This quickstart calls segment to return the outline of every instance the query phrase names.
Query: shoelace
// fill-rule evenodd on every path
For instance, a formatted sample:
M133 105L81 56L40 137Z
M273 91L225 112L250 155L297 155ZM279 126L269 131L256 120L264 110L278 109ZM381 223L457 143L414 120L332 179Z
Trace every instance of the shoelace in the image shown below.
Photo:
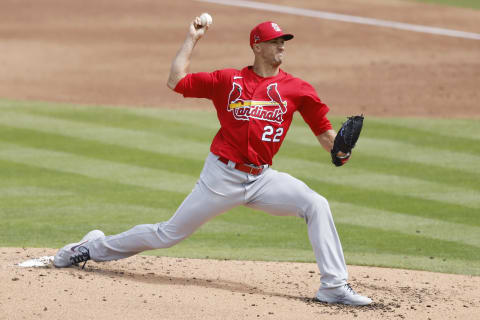
M354 295L355 295L357 294L350 285L348 282L347 284L345 284L346 289Z
M89 249L83 246L81 246L77 248L77 253L73 254L70 258L70 260L72 263L73 264L77 264L81 262L85 262L84 263L82 267L83 270L85 266L87 261L90 260Z

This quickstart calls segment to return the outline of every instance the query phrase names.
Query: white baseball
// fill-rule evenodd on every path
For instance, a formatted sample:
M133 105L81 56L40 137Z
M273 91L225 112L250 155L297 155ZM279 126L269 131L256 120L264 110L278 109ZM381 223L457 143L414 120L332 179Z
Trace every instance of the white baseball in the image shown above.
M202 13L200 16L201 25L204 26L210 26L212 24L213 20L210 14L206 13Z

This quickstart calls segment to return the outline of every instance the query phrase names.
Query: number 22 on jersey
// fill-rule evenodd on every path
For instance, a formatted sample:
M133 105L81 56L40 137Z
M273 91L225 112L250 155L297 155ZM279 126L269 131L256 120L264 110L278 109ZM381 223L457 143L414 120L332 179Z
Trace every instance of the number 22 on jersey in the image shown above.
M284 128L280 127L275 130L274 129L272 126L268 125L264 127L264 131L262 137L262 141L273 142L280 142L280 139L284 132Z

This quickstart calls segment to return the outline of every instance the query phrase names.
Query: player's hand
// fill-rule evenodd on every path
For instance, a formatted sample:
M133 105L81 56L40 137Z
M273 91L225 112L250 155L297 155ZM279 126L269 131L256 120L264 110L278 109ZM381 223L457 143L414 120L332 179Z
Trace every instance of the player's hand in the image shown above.
M193 40L197 41L205 34L209 27L208 25L202 26L200 17L196 17L191 23L189 27L189 34L192 38Z
M342 158L344 158L350 156L350 153L345 153L341 151L340 151L338 152L337 153L337 157Z
M351 153L345 153L341 151L339 151L336 156L336 162L340 162L342 166L344 164L350 159Z

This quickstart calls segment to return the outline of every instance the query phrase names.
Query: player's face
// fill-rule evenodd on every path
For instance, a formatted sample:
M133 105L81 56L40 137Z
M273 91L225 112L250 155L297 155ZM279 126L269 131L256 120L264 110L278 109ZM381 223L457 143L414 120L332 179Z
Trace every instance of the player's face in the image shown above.
M283 38L277 38L262 43L262 56L265 62L270 64L274 66L278 66L282 63L284 55L285 47L284 45L285 41Z

